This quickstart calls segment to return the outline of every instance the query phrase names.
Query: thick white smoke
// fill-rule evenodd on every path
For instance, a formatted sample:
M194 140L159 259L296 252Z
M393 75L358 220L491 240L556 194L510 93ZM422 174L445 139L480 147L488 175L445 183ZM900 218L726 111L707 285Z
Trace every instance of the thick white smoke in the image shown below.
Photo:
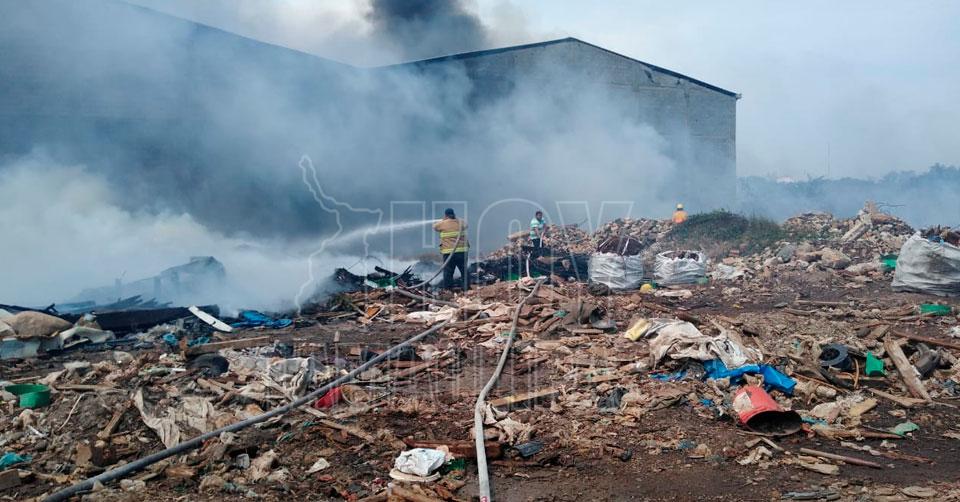
M79 165L61 165L40 153L2 163L3 175L0 179L0 232L3 244L0 248L0 303L42 306L71 299L84 288L113 285L115 278L127 282L155 275L167 267L185 263L193 256L212 255L223 263L227 271L227 281L223 288L211 289L190 300L195 303L219 303L227 312L243 308L281 309L290 307L300 285L307 281L307 256L316 242L274 241L223 235L206 227L186 213L160 212L132 212L118 205L119 194L95 171ZM350 267L359 274L364 270L356 255L332 250L316 258L316 267L330 272L337 267ZM368 261L369 268L378 263L394 267L401 265L376 257Z

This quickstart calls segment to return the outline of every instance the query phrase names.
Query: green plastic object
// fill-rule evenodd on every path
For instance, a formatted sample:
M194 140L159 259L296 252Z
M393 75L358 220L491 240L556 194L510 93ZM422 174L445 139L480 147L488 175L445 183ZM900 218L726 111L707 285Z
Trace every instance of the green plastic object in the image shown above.
M872 354L873 353L868 352L866 357L865 372L866 376L885 376L884 362Z
M950 315L952 310L950 306L945 305L933 304L921 304L919 309L921 314L932 314L936 316L941 316Z
M898 254L889 254L880 256L881 266L886 270L895 270L898 257Z
M22 408L38 408L50 405L50 390L46 385L32 384L17 384L4 387L6 391L19 397L19 406Z
M900 436L903 436L908 433L916 431L920 429L919 425L910 421L906 421L898 424L889 431Z
M392 287L396 287L396 280L393 276L379 279L373 281L377 286L381 288Z

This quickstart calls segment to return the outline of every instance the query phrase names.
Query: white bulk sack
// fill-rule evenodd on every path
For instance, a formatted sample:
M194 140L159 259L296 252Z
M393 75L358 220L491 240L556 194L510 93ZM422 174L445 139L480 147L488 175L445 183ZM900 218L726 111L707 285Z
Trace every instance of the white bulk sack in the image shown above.
M593 253L590 258L588 264L588 274L590 282L604 284L612 290L629 290L639 288L643 280L643 266L642 259L639 255L631 256L623 256L613 253Z
M903 244L898 257L892 286L895 291L906 291L927 293L942 296L960 296L960 248L944 242L932 242L916 233Z
M679 258L681 252L669 251L657 255L655 259L654 268L655 281L661 285L691 284L696 283L698 279L706 277L707 263L705 253L697 251L682 251L685 255L695 254L697 258Z

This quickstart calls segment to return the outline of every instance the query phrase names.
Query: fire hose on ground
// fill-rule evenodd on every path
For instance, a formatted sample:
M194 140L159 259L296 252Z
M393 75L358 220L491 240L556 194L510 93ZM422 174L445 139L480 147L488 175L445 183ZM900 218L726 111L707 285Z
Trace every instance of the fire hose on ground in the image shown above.
M445 260L437 272L427 279L415 285L411 286L411 289L416 289L426 285L436 278L441 273L445 270L453 256L457 247L461 241L464 230L463 231L462 224L452 249L455 251L450 252ZM467 274L465 269L461 272L465 275ZM465 264L463 268L467 268Z
M530 293L517 305L513 315L511 327L496 369L490 379L479 393L475 407L474 430L478 471L478 482L481 502L492 502L484 439L483 422L487 395L496 383L503 369L513 344L515 337L521 309L536 293L547 278L538 278Z
M82 492L90 491L97 482L103 483L122 478L147 467L162 460L199 447L207 440L214 438L225 432L235 432L250 426L287 413L317 399L333 388L351 381L355 376L396 353L400 350L436 332L447 324L449 320L435 325L424 331L387 350L341 377L334 380L294 401L265 413L200 435L174 446L90 478L61 490L44 499L45 502L56 502L65 500Z

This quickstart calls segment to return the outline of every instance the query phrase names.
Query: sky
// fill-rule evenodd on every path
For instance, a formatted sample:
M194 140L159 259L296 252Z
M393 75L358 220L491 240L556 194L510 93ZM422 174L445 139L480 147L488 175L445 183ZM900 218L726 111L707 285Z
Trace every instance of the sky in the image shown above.
M572 36L742 94L738 107L738 174L778 177L879 177L891 171L923 170L935 163L960 165L960 142L956 141L956 117L960 116L960 2L931 0L894 2L871 0L780 2L757 0L664 2L660 1L465 0L465 9L477 15L488 32L490 46L502 46ZM129 0L134 3L275 44L363 67L404 60L373 33L367 0Z

